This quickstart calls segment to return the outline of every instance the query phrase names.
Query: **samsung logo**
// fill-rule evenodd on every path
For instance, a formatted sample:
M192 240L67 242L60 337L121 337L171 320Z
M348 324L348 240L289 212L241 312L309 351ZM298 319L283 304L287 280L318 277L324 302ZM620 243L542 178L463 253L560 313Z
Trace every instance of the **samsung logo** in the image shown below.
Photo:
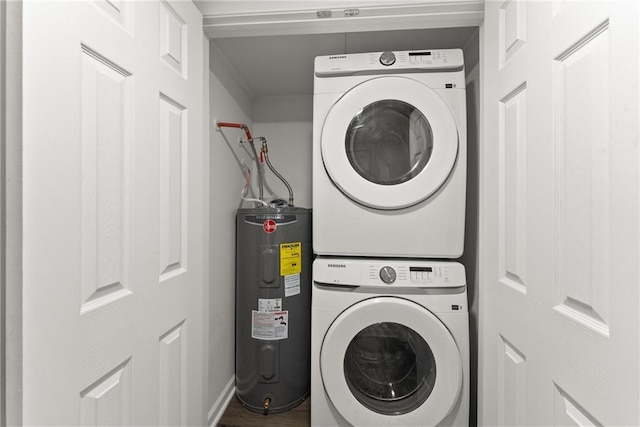
M328 264L328 267L331 268L346 268L346 264L330 264L332 263Z
M341 55L337 56L329 56L330 61L332 59L345 59L348 57L345 55Z

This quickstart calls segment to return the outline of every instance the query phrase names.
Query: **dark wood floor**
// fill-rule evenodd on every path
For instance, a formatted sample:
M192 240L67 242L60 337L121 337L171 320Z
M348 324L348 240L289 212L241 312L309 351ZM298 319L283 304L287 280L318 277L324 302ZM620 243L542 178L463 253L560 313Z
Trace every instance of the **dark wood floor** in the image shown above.
M282 413L265 415L252 412L244 408L239 401L236 396L234 396L219 422L217 427L306 427L310 426L310 398L308 398L299 405L291 410Z

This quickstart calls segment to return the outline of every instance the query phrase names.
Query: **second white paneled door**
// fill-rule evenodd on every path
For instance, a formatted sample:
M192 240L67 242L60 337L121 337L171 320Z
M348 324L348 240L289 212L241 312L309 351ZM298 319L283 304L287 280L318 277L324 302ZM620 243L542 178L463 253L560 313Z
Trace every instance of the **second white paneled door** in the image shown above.
M202 425L204 421L204 335L203 204L202 107L203 103L202 18L192 2L99 0L60 2L28 1L24 3L24 359L23 421L25 425Z
M637 1L506 1L487 1L484 28L484 144L482 158L482 254L481 350L479 424L514 426L544 425L617 426L639 424L639 281L639 201L638 100L639 9Z

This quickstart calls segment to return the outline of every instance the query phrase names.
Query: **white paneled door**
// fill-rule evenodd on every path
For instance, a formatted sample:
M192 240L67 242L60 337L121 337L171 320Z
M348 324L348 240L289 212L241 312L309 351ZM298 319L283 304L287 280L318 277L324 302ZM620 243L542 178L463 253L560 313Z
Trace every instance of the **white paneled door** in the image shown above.
M514 426L543 425L616 426L640 424L639 328L639 199L638 102L639 8L637 1L506 1L487 1L484 28L484 144L482 158L482 276L480 396L479 424Z
M23 415L24 425L202 425L204 421L204 336L203 203L202 108L203 102L202 17L190 1L25 1L24 6L24 368Z

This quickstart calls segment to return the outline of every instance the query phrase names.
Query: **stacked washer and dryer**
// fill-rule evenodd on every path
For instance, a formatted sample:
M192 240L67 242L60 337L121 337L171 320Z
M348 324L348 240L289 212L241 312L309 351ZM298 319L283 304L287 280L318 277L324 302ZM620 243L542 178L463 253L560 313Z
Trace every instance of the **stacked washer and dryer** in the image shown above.
M467 426L469 418L469 335L465 268L453 260L463 253L466 173L466 112L464 63L461 49L352 54L317 57L315 61L313 145L313 246L314 252L312 301L311 426Z

